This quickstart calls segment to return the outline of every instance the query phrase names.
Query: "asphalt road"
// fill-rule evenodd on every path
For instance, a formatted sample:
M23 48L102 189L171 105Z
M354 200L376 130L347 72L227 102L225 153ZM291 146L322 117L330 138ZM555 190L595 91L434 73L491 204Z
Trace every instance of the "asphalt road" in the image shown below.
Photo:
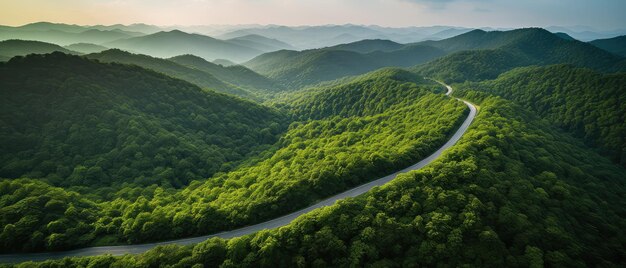
M128 245L93 247L83 248L74 250L55 252L35 253L13 254L6 254L0 255L0 263L17 263L27 261L41 261L53 259L60 259L66 257L89 256L109 254L114 255L135 254L142 253L159 245L165 245L172 244L185 245L198 243L213 237L229 238L241 236L257 232L261 230L272 229L287 225L299 216L321 207L332 205L338 200L363 194L376 186L380 186L394 179L397 175L421 168L432 162L440 156L442 152L451 147L459 140L466 131L475 117L477 110L473 104L463 100L457 99L464 102L471 111L463 123L450 139L434 153L415 164L394 173L335 195L308 207L286 215L268 221L237 229L209 235L175 240L155 243ZM441 82L437 82L447 87L447 91L446 95L450 96L453 88Z

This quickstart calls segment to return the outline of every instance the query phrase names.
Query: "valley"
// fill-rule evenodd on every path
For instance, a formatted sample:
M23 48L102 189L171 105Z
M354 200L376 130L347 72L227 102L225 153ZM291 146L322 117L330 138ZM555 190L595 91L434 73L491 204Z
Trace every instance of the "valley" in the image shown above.
M539 27L382 26L371 24L191 24L179 18L180 24L103 23L80 24L41 22L0 26L0 267L428 267L437 266L498 267L622 267L625 263L626 219L626 59L622 48L626 29L604 27L543 25ZM437 12L455 14L449 7L477 6L481 16L493 16L484 3L393 1L389 3L335 3L336 7L352 6L351 17L375 5L386 20L393 17L385 9L399 5L428 19ZM184 15L191 19L210 11L203 0L176 4L154 2L151 8L172 10L201 7ZM98 8L120 7L115 1ZM303 4L294 2L284 6L286 10ZM215 12L203 19L224 18ZM272 3L253 3L257 10ZM126 8L144 5L128 1ZM212 5L217 10L233 2ZM226 13L235 21L239 13Z

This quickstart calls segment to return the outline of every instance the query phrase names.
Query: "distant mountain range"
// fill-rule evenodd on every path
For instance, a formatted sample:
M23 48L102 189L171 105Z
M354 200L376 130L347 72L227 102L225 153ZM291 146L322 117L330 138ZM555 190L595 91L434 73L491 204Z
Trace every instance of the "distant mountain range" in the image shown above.
M507 31L496 31L488 32L480 30L475 30L446 40L423 42L419 44L433 46L452 54L414 68L425 75L434 76L452 82L459 82L467 80L479 80L496 78L500 74L516 67L532 65L543 65L561 63L567 63L575 66L591 68L598 71L613 72L626 70L626 59L587 43L576 40L568 40L541 28L530 28Z

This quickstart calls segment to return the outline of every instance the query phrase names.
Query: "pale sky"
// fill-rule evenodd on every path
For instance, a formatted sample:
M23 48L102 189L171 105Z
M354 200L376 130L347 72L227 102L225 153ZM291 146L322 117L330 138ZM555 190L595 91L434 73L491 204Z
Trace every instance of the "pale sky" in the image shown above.
M474 27L490 27L563 26L584 25L603 30L626 28L626 0L175 0L0 0L0 24L13 26L42 21L87 25L102 24L118 24L145 23L165 26L172 25L249 24L310 25L337 24L357 24L389 26L420 26L443 25Z

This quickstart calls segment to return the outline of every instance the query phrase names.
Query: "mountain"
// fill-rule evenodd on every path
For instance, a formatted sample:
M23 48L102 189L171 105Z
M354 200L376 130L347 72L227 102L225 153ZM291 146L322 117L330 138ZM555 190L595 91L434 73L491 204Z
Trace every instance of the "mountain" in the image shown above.
M362 74L383 67L392 66L407 67L433 59L444 54L441 50L432 47L417 45L410 45L400 49L386 52L382 51L376 51L364 54L351 51L332 49L334 48L299 51L280 51L264 54L255 58L244 65L261 74L278 81L292 89L325 81L333 80L341 77Z
M326 26L308 26L298 27L276 26L260 28L250 28L237 30L218 36L222 39L229 39L253 34L284 41L298 48L316 48L330 46L362 39L372 38L372 36L379 36L381 32L363 26L351 25L330 25Z
M213 63L227 67L230 66L237 65L237 64L231 61L224 59L217 59L212 61Z
M227 168L227 164L240 160L263 144L272 143L276 140L268 126L275 125L271 131L278 131L284 117L269 109L241 99L201 89L195 85L135 66L102 63L57 52L50 54L14 58L6 63L0 63L1 127L0 178L27 177L44 181L57 186L71 186L102 187L126 184L149 185L155 183L181 187L193 180L202 179Z
M355 42L333 46L328 48L329 49L343 50L356 52L361 53L370 53L376 51L386 51L386 52L400 49L404 47L404 45L389 40L373 39L368 40L363 40Z
M440 88L405 71L391 69L368 74L351 81L300 95L291 107L317 102L327 107L307 105L298 111L303 120L289 124L272 109L211 92L204 92L191 84L134 66L100 63L77 57L66 60L53 58L67 55L54 54L27 58L24 62L12 61L4 65L13 79L0 82L23 87L12 87L0 101L14 103L1 108L12 113L2 113L3 127L7 127L1 146L21 153L2 155L10 159L7 170L18 173L19 168L38 171L27 174L33 179L25 178L0 180L0 238L0 251L41 250L57 250L82 246L145 242L206 233L243 226L284 214L422 159L447 141L450 135L464 119L467 108L464 104L443 95ZM179 188L169 186L167 182L179 187L176 180L194 180L194 175L217 169L226 171ZM116 182L127 182L107 187L99 185L110 172L121 177L109 177ZM86 187L65 186L84 181ZM47 173L57 174L44 180L38 178ZM267 150L251 154L259 146ZM110 155L96 154L101 150L109 151ZM317 108L327 112L316 114ZM29 150L38 152L33 158ZM247 156L240 165L237 160ZM37 83L25 83L30 78ZM29 166L40 162L34 169ZM23 120L32 117L38 120Z
M379 39L390 40L400 43L409 43L426 40L437 40L454 36L472 30L467 28L444 26L414 27L403 27L399 28L389 27L384 27L373 25L357 25L348 24L344 25L299 26L292 27L275 25L242 27L217 36L221 39L228 39L253 34L280 40L288 43L299 49L313 49L332 46L367 39Z
M211 74L197 69L187 67L165 59L162 59L139 54L134 54L117 49L112 49L98 53L86 55L87 58L94 59L104 62L113 62L137 65L147 69L151 69L168 75L172 77L181 79L193 83L202 88L208 89L252 99L255 98L251 92L220 80Z
M89 43L75 43L77 44L72 44L64 47L64 48L82 53L88 54L89 53L96 53L101 52L108 49L107 47Z
M120 24L108 25L101 25L87 26L91 29L104 30L116 30L128 32L132 32L146 34L152 34L163 30L162 28L157 26L140 23L125 25Z
M599 30L591 27L585 26L568 26L564 27L560 26L551 26L545 28L552 32L560 32L565 33L571 36L576 39L586 42L598 39L603 39L612 38L617 36L626 35L626 29L604 30Z
M626 205L624 197L626 170L613 164L571 136L561 131L532 112L510 101L481 92L467 91L463 95L480 106L480 111L469 129L453 148L447 151L437 160L421 170L407 173L359 197L346 199L308 213L286 226L230 239L212 238L192 246L167 246L157 247L143 254L114 257L81 257L28 264L35 267L78 266L90 263L116 267L169 265L174 266L198 266L289 267L308 264L333 267L362 266L398 267L405 266L433 267L444 263L453 266L500 267L569 267L622 266L626 223L622 220ZM365 82L328 99L340 105L366 104L372 88ZM361 121L346 119L344 125L350 135L335 145L353 144L361 131L359 127L376 119ZM316 120L319 130L312 129L297 136L301 143L329 132L330 125ZM157 210L157 216L144 216L140 222L152 227L172 209ZM318 158L351 158L356 154L317 154ZM394 86L385 88L413 95L414 90L398 90ZM198 195L196 201L212 192L207 190L205 195ZM305 144L300 147L303 151L312 147ZM402 120L411 120L416 116L407 116ZM141 200L143 206L148 206L150 202ZM392 129L403 129L393 123ZM291 154L305 155L301 150ZM273 182L264 187L276 187ZM359 88L366 88L357 94Z
M461 82L467 80L493 79L499 74L516 67L531 65L544 65L564 63L572 64L581 67L586 67L605 72L613 72L626 70L626 60L587 43L575 40L567 40L540 28L530 28L502 32L500 31L487 32L480 30L475 30L446 40L421 42L420 44L432 46L446 51L453 54L414 68L426 76L434 76L448 81Z
M561 32L558 32L554 33L555 35L560 37L566 40L574 40L576 39L572 37L566 33Z
M37 23L14 27L3 26L0 30L0 40L17 39L40 41L52 43L64 46L76 43L90 43L99 44L115 40L143 35L142 33L130 32L118 30L103 30L93 29L83 26L61 24L43 23Z
M623 134L626 130L626 89L626 74L602 74L588 69L578 68L568 65L556 65L543 67L527 67L512 70L501 75L496 79L473 84L468 84L463 87L493 94L513 101L535 112L541 117L583 139L591 146L599 148L602 154L606 155L613 161L626 167L626 141Z
M56 51L65 53L70 54L80 54L80 53L67 49L57 45L43 42L36 41L14 40L6 40L4 41L0 41L0 55L9 58L16 56L22 56L30 54L44 54L51 53Z
M190 34L177 30L173 30L168 32L159 32L149 35L114 41L103 44L106 46L149 55L157 57L167 58L185 54L192 54L210 60L222 58L237 62L245 61L263 53L263 51L256 49L198 34Z
M228 42L257 49L265 52L269 52L286 49L291 50L295 49L294 47L286 43L279 40L269 38L259 35L253 34L238 37L226 40Z
M282 90L282 86L266 77L259 74L241 65L224 66L209 62L199 57L191 55L183 55L179 56L168 59L168 60L187 67L199 70L212 75L221 80L230 84L235 85L253 92L274 92Z
M617 55L619 55L623 57L626 57L626 35L615 37L614 38L594 40L590 42L589 43L597 47L605 50Z

